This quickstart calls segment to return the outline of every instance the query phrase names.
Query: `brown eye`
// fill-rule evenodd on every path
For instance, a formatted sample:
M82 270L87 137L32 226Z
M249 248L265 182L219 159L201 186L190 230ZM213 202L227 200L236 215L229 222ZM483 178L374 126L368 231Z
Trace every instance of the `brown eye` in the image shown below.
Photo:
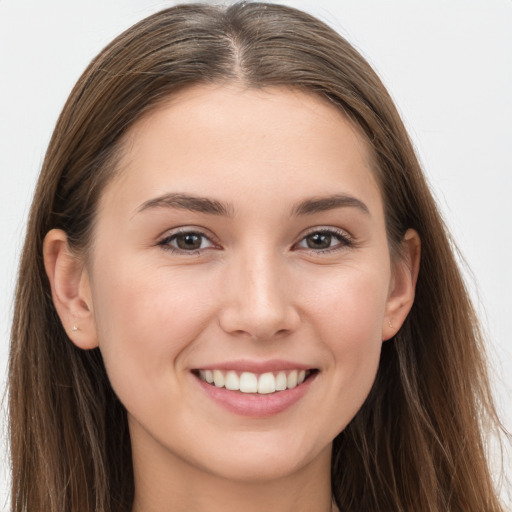
M176 235L174 239L177 247L182 250L197 250L201 248L203 236L196 233L186 233L184 234Z
M305 237L305 240L308 248L313 249L318 249L322 250L331 247L332 238L332 234L322 233L313 233Z
M215 246L209 238L201 232L189 231L182 231L168 236L157 244L165 249L180 253L194 253L201 250L211 248Z
M344 248L352 246L353 243L350 237L346 232L333 228L329 229L323 229L316 231L312 231L301 239L295 248L306 249L317 252L320 254L343 249Z

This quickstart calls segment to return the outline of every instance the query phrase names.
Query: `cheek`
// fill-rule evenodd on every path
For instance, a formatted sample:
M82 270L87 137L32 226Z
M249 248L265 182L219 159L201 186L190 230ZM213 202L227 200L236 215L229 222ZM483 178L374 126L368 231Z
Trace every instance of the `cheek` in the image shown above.
M373 384L378 367L382 343L382 323L385 315L389 281L385 268L372 272L361 272L356 269L344 272L339 278L324 283L322 293L316 294L316 299L310 308L312 322L318 334L320 342L326 350L331 360L325 373L325 377L331 380L330 397L325 403L338 404L325 414L331 414L335 428L333 435L339 433L355 415L365 400Z
M208 295L191 284L185 273L172 274L167 268L149 268L132 261L124 265L118 261L117 265L105 266L97 273L93 289L93 301L100 348L113 387L119 395L128 396L157 388L172 389L177 374L174 370L178 368L183 357L192 347L188 344L199 335L210 317L210 301L205 299Z
M370 268L360 267L350 267L342 269L338 272L331 272L328 278L312 280L304 283L303 296L307 297L305 309L318 328L324 332L326 339L333 349L340 348L353 349L357 351L362 350L363 346L373 345L382 341L382 324L386 309L386 305L389 289L389 269L384 265L376 265Z

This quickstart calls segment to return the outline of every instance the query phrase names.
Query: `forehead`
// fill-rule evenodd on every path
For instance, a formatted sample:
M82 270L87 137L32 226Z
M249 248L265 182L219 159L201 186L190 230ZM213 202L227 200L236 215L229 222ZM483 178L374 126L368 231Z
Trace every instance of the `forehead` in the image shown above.
M280 203L295 202L300 195L322 195L340 192L358 196L373 195L380 202L380 196L372 169L371 152L359 129L337 108L326 99L310 93L280 87L257 89L231 85L197 85L181 91L135 123L125 136L118 174L102 195L109 201L121 194L132 210L153 196L168 192L191 193L214 197L229 202L239 199L261 201L266 195L274 201L280 196Z

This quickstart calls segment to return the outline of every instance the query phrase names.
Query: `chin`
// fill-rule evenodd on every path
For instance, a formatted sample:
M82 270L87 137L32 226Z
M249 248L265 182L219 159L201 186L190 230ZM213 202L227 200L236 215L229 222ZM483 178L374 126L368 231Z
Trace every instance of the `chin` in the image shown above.
M203 450L202 463L206 471L217 476L234 482L253 483L269 481L277 481L295 474L312 464L323 462L331 457L332 443L325 445L318 446L314 444L308 449L300 435L281 438L274 436L269 432L263 433L252 432L249 440L247 435L243 435L244 441L230 442L230 449L221 449L224 445L219 445L219 450ZM253 439L256 434L259 439Z

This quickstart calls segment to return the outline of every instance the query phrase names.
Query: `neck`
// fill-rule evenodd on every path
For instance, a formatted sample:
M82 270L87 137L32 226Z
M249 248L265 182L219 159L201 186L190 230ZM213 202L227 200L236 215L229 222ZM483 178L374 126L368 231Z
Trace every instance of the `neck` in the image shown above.
M206 472L167 452L148 453L147 445L142 453L133 446L135 485L135 498L132 512L236 512L260 512L265 509L274 512L331 512L332 506L330 475L331 446L329 446L310 462L298 470L283 476L266 480L234 480Z

